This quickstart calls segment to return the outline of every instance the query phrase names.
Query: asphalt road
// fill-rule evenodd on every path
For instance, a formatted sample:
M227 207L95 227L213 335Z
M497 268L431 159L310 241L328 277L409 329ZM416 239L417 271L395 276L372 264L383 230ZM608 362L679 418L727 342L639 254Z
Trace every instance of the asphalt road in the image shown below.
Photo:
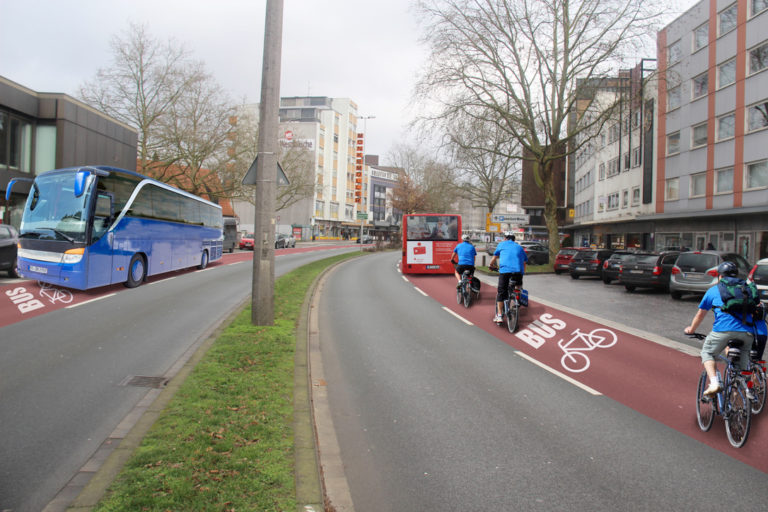
M396 269L398 254L385 253L344 263L324 282L318 315L321 353L331 415L355 511L566 510L570 511L663 510L719 510L730 502L746 510L762 509L767 498L764 463L766 428L758 429L740 454L727 445L722 424L703 434L695 425L693 392L700 367L695 357L621 332L615 348L591 351L592 367L580 374L571 374L557 366L563 353L552 338L536 348L490 323L495 291L484 283L481 299L468 310L456 305L453 277L403 278ZM670 300L660 296L623 304L623 289L607 287L601 282L572 282L567 276L531 276L525 281L533 299L545 293L561 302L605 313L608 306L639 327L677 333L680 313L658 314L649 304L664 310ZM577 328L590 329L599 324L587 323L549 306L534 304L521 316L524 328L543 318L562 318ZM573 298L566 292L572 285L580 292ZM692 316L696 301L684 308Z
M103 291L100 299L70 308L61 308L0 327L0 343L3 353L0 363L0 510L10 509L16 512L39 512L84 465L126 416L148 394L148 388L125 384L131 376L166 376L210 330L250 296L252 265L249 255L234 253L206 270L172 274L130 290L119 286ZM326 244L310 248L277 250L274 273L279 276L297 267L340 251L359 250L355 248L332 249ZM32 290L36 285L26 285L20 280L0 281L0 308L15 308L6 292L23 285ZM240 257L240 263L225 264ZM76 293L74 302L83 299Z

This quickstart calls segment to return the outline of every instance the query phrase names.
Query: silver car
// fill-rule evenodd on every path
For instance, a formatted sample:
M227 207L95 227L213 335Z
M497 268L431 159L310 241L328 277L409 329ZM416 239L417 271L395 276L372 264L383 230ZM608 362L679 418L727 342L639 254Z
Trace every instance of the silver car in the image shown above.
M735 253L720 251L697 251L693 252L683 252L679 255L671 272L669 287L670 294L673 299L680 299L684 293L703 295L708 289L718 283L718 274L717 269L720 264L726 261L731 261L737 266L739 278L746 279L751 267L743 257Z
M749 275L749 279L755 283L759 291L761 301L767 303L768 303L768 258L764 258L759 260L752 269Z

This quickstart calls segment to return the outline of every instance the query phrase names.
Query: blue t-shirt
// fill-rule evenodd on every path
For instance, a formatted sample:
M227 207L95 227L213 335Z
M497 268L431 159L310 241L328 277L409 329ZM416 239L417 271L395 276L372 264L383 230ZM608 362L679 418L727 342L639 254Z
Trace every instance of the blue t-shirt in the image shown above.
M499 256L499 273L524 273L525 265L528 259L523 247L511 240L504 240L497 245L494 256Z
M740 319L729 313L724 312L719 309L724 305L717 284L707 290L699 305L699 309L708 310L714 308L715 319L713 325L712 331L717 332L737 331L753 333L753 327L742 323Z
M475 257L477 253L475 247L469 242L466 241L459 244L454 248L453 252L458 254L458 265L469 265L474 266L475 262Z

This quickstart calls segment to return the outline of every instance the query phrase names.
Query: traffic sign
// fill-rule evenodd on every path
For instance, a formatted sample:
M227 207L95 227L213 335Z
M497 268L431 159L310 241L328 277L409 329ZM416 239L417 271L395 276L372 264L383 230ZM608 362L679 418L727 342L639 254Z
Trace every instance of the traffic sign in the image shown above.
M367 212L357 212L357 220L366 220L368 219L368 215Z

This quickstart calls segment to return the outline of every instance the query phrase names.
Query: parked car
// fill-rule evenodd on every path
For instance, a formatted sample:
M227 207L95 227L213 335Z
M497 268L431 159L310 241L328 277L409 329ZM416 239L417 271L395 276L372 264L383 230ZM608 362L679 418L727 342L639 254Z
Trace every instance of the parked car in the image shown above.
M670 296L674 299L680 299L684 293L703 294L712 286L718 283L717 267L725 261L730 261L736 264L739 278L746 279L751 268L746 260L738 254L730 252L718 251L696 251L694 252L681 252L678 257L672 269L669 285Z
M569 272L572 279L577 279L581 276L592 276L602 278L603 263L614 251L610 249L586 249L576 253L569 264Z
M275 236L275 247L276 249L280 248L284 248L295 247L295 239L293 236L284 234L277 233Z
M10 277L19 277L17 270L17 255L18 233L13 226L5 224L0 224L0 270L5 270Z
M628 292L632 292L637 288L651 288L668 290L671 272L680 253L676 251L666 251L664 252L638 252L623 261L619 276L619 280Z
M554 270L557 275L563 272L568 272L570 262L575 254L580 251L585 249L579 248L569 247L562 248L555 257Z
M768 303L768 258L765 258L758 261L752 269L747 277L755 283L759 291L761 301Z
M625 250L617 250L606 259L603 263L602 279L605 284L609 284L614 280L618 279L622 263L627 260L633 255L635 251Z
M537 265L547 264L549 261L549 248L543 245L536 243L530 243L525 245L521 244L528 258L528 264Z
M254 233L248 233L241 237L239 244L239 247L241 250L246 249L250 250L254 250Z
M363 235L362 238L358 237L355 243L370 244L374 243L374 239L372 236L368 235Z

